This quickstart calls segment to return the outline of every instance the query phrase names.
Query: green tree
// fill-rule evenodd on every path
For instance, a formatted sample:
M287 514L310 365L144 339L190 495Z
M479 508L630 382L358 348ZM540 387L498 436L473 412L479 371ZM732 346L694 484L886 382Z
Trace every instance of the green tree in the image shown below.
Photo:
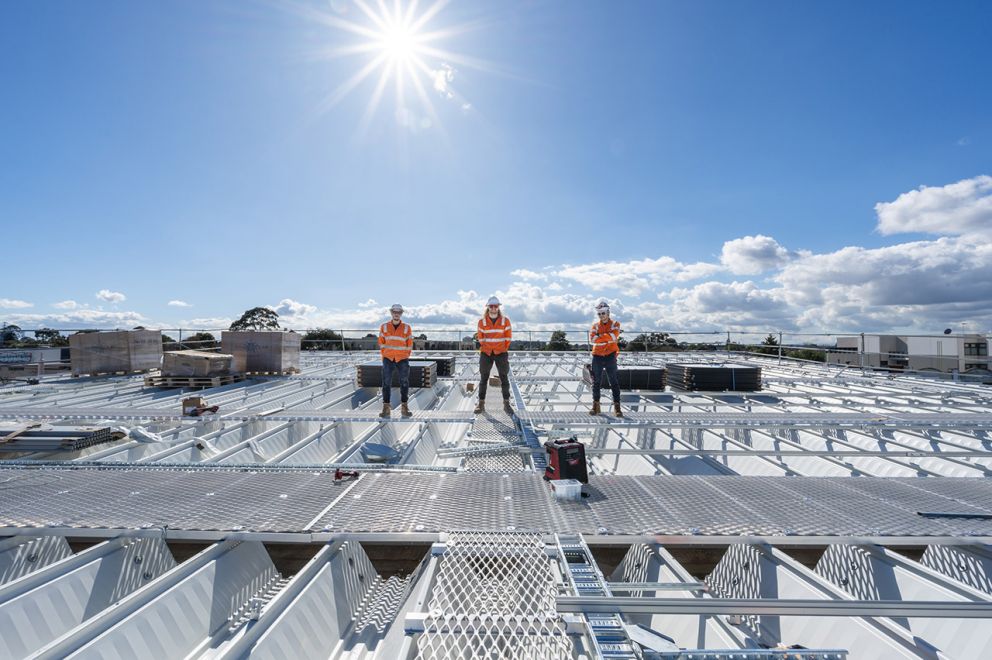
M677 349L677 341L667 333L663 332L653 332L655 333L640 334L630 341L628 345L630 351L636 352L655 351L669 351Z
M214 336L208 332L199 332L191 335L187 338L183 339L182 343L185 348L193 350L206 350L218 348L219 344Z
M774 335L770 333L762 340L761 346L755 351L762 354L774 355L778 355L778 348L779 344L777 339Z
M161 336L162 343L162 347L164 351L176 351L181 349L181 348L177 341L172 337L163 333Z
M786 356L793 358L812 361L822 362L826 361L826 351L809 348L800 349L790 350L786 352Z
M571 345L564 330L555 330L552 333L549 341L546 346L546 350L553 351L568 351L572 349Z
M43 329L36 330L34 334L36 339L40 342L48 345L52 347L61 347L68 346L68 339L65 337L57 330L49 328L41 328Z
M308 330L302 339L302 348L313 350L340 350L342 347L342 335L329 329L318 328L316 329Z
M255 307L244 312L242 316L231 324L229 330L234 331L241 331L280 330L278 319L279 315L274 310L264 307Z
M0 343L6 344L9 343L14 343L20 340L23 333L20 327L14 324L4 324L0 329Z

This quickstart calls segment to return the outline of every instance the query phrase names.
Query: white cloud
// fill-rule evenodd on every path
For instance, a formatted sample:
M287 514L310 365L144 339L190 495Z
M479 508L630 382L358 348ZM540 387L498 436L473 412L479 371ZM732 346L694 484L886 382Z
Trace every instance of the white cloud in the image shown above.
M922 186L918 189L901 194L893 202L881 202L875 205L878 221L877 230L884 235L912 232L919 232L946 235L978 234L985 236L992 235L992 176L982 175L940 187Z
M357 304L360 309L368 309L373 308L378 306L379 304L375 299L369 298L365 302Z
M122 293L113 291L107 289L103 289L96 293L97 298L106 302L113 303L119 303L126 300L126 296Z
M722 249L720 260L723 265L734 274L757 274L783 266L791 257L790 253L773 238L759 234L754 236L747 236L725 242Z
M76 309L79 305L76 301L72 300L67 300L56 303L52 303L52 307L59 309L66 310L71 310Z
M450 87L455 78L456 70L447 63L442 63L439 68L435 70L431 70L431 74L434 90L447 99L454 99L454 94Z
M33 303L15 299L0 298L0 308L15 309L19 309L33 307Z
M178 325L184 328L188 328L194 330L225 330L230 326L234 319L226 317L198 317L200 318L185 319L178 322Z
M188 308L192 305L182 300L171 300L167 304L168 306Z
M7 322L16 324L26 328L34 328L49 327L59 329L80 329L84 328L103 329L129 329L137 325L150 326L150 321L138 312L130 311L115 311L111 312L94 309L83 308L59 313L41 314L14 314L6 317Z
M316 306L296 301L287 298L282 300L276 305L271 307L275 312L281 316L290 317L305 317L316 312L318 308Z
M525 281L533 281L546 279L547 275L526 269L518 269L511 271L511 275Z
M712 264L699 263L687 265L667 256L663 256L656 259L644 259L621 262L615 261L563 266L553 273L559 278L574 281L594 291L616 290L628 295L637 296L649 290L667 285L672 282L693 279L709 272L717 272L720 268Z

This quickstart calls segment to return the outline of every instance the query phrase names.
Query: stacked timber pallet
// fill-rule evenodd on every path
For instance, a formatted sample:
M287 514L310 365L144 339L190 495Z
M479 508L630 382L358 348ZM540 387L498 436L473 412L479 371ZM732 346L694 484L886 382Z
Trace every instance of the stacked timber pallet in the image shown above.
M230 354L233 359L232 368L234 372L256 374L274 375L300 372L301 335L293 332L269 331L223 331L221 341L221 349L224 354Z
M665 368L642 366L626 366L618 369L619 382L621 390L665 391L667 378ZM583 379L590 387L593 382L591 363L583 366ZM601 387L609 387L608 377L604 369L601 378Z
M410 365L410 374L409 379L411 388L431 388L437 381L435 362L411 360ZM381 362L370 362L358 365L356 371L358 387L375 388L383 386L383 368ZM399 379L398 374L394 369L391 385L393 387L399 387Z
M161 331L135 330L131 331L97 332L78 333L69 336L71 371L73 376L140 372L159 368L163 356Z
M669 375L668 384L674 389L690 391L757 391L761 389L761 367L727 364L677 364L669 363L667 367Z
M75 451L99 444L108 443L124 437L124 432L113 431L110 427L86 426L56 426L40 423L14 428L0 428L0 452L40 452Z
M246 378L244 374L230 374L214 376L169 376L158 374L153 374L145 377L144 386L166 389L178 388L195 389L202 389L222 386L242 381Z

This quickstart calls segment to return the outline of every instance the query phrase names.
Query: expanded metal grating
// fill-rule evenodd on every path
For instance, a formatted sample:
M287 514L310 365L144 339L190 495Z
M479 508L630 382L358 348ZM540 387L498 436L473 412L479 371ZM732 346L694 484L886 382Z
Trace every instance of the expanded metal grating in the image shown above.
M565 633L565 625L555 608L557 585L550 558L540 534L472 531L449 533L447 551L441 556L425 629L417 639L418 657L427 659L468 658L504 659L531 658L535 660L572 657L572 645Z

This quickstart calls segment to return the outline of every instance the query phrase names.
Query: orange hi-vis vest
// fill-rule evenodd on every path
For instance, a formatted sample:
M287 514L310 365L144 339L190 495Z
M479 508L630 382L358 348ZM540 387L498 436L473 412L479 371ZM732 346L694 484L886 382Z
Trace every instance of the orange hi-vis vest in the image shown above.
M478 321L477 335L480 346L480 351L489 355L501 354L508 351L512 337L512 333L510 320L501 314L494 322L487 313Z
M378 340L382 357L397 362L409 358L413 347L412 329L410 325L402 322L395 327L391 320L381 325Z
M592 344L592 354L596 356L606 356L619 352L618 340L620 333L620 322L610 319L604 323L598 322L594 323L590 332L590 340Z

